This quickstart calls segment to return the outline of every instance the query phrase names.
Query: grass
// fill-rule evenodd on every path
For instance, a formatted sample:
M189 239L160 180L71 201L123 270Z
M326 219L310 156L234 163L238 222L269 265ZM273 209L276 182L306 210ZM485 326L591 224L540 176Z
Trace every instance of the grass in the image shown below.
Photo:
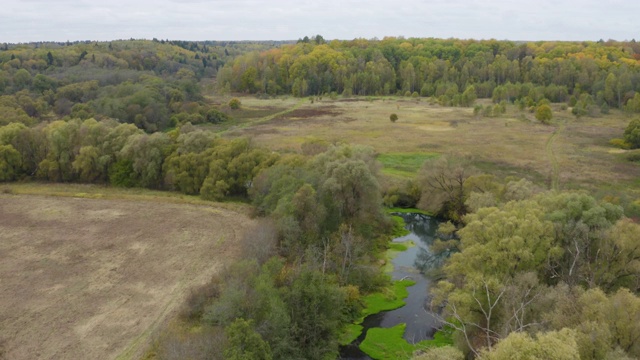
M438 157L440 154L427 152L427 153L414 152L412 153L389 153L381 154L376 158L383 166L383 173L400 177L409 178L414 178L426 160Z
M365 339L359 346L361 350L374 359L410 359L416 347L402 338L407 324L402 323L391 328L373 328L368 330Z
M506 114L495 118L475 117L471 108L442 107L426 99L417 100L398 97L376 97L332 100L326 97L313 103L293 98L283 99L259 99L248 97L240 100L250 109L294 109L310 114L330 111L333 115L322 115L293 118L264 116L243 120L246 124L229 133L235 136L250 136L254 143L274 150L299 151L302 143L311 137L333 143L347 143L373 147L383 167L381 172L392 181L400 182L414 177L425 160L438 154L472 156L476 165L481 171L501 177L510 176L532 180L542 187L550 188L553 184L560 189L581 188L594 191L604 186L615 188L616 192L640 199L640 185L633 183L633 179L640 177L640 166L627 161L612 150L609 140L620 137L630 120L623 112L612 110L610 114L593 118L585 117L577 119L569 112L554 104L554 123L563 127L548 143L557 127L540 124L530 113L519 111L516 106L508 105ZM391 113L398 113L399 119L395 124L388 121ZM477 103L489 104L491 100L483 99ZM553 152L553 160L549 158L547 149Z
M393 264L391 260L397 256L401 252L405 251L410 247L416 246L412 241L406 241L404 242L390 242L387 249L385 253L385 263L383 269L384 273L391 273L393 270Z
M3 193L19 195L36 195L70 197L100 199L119 199L135 201L148 201L176 203L196 205L214 206L218 208L241 211L248 211L249 206L239 202L214 202L202 199L198 196L181 194L177 192L152 190L141 188L122 188L91 184L51 183L30 182L26 183L14 183L8 184L3 187Z
M408 292L407 287L415 285L415 281L408 279L396 281L390 286L385 288L378 292L363 297L364 308L361 312L359 319L345 327L340 337L340 344L343 345L349 344L359 337L363 330L361 324L367 316L375 314L384 311L394 310L405 305L404 299L408 296Z
M363 330L361 324L367 316L375 314L384 311L394 310L405 305L404 299L408 296L408 292L407 287L415 285L415 281L408 279L393 282L391 286L385 288L378 292L367 295L362 299L365 306L361 313L361 317L353 323L348 325L344 328L339 341L341 345L346 345L352 342L359 337ZM407 241L403 242L389 242L388 249L385 253L385 260L384 271L388 273L393 272L393 264L391 260L400 253L415 245L412 241ZM404 220L400 217L395 217L400 220L394 219L400 227L404 231Z
M392 237L395 238L404 236L410 233L410 231L406 229L405 228L405 224L406 225L402 217L396 215L392 215L391 218L393 222L393 230Z
M382 291L365 296L363 300L365 307L361 313L362 317L360 323L366 317L370 315L385 311L393 310L401 307L405 305L404 298L408 297L408 292L407 287L414 285L415 281L406 278L405 280L395 281L391 287L386 288Z
M410 244L404 243L393 242L389 244L389 249L394 250L392 251L402 252L406 251L409 247L409 245Z
M402 323L390 328L373 328L368 330L365 339L360 345L360 349L373 359L390 360L411 359L414 352L418 350L434 347L453 345L451 329L447 328L435 333L433 340L426 340L413 344L408 343L403 337L406 328L406 324Z
M359 324L348 324L343 331L339 340L339 344L344 346L349 344L356 340L361 334L363 330L363 326Z

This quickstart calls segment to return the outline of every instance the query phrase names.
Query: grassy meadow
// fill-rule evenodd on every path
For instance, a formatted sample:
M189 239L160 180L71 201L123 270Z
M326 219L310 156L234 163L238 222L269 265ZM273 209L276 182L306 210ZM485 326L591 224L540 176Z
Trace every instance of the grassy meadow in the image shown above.
M259 99L254 97L242 97L242 109L226 111L235 119L214 128L227 136L249 136L255 144L280 151L299 152L304 141L322 140L332 143L347 143L371 146L376 151L387 181L402 181L415 178L424 161L446 154L458 156L471 156L478 170L501 177L513 176L528 178L544 188L563 189L584 189L616 201L622 198L631 203L640 197L640 167L633 163L626 161L623 150L610 146L609 140L621 136L631 118L623 112L612 110L610 114L577 118L564 105L553 104L553 119L550 125L545 125L536 120L533 113L509 104L506 114L495 117L474 116L472 108L443 107L426 98L416 99L403 97L317 98L298 99L294 98ZM485 106L492 103L487 99L475 102ZM389 118L392 113L399 115L395 124ZM222 105L228 98L216 98Z

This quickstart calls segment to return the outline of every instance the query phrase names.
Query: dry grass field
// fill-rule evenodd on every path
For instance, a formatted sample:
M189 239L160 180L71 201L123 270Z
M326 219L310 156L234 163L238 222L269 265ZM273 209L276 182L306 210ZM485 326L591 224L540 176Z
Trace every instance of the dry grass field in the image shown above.
M435 154L471 155L482 170L502 176L512 175L529 178L547 186L561 189L582 188L593 190L611 189L633 193L637 199L640 188L635 181L640 175L640 167L624 160L624 153L608 144L609 140L621 136L630 119L626 114L615 111L601 117L576 119L568 109L561 109L560 104L554 104L554 118L551 125L542 125L529 111L520 111L514 106L509 106L507 113L498 117L474 116L471 108L442 107L425 99L420 100L398 97L342 99L332 100L328 98L299 101L293 98L265 100L247 97L242 99L243 106L252 111L262 109L278 115L256 118L243 116L224 126L227 136L249 136L256 143L273 149L299 151L302 143L311 139L321 139L334 143L343 142L373 146L378 153L388 156L412 154L428 158ZM397 176L410 176L409 172L386 169L386 173ZM388 117L395 112L400 119L393 124ZM489 105L490 101L481 99L480 104ZM288 105L290 111L283 110Z
M27 359L110 359L139 357L154 331L175 313L190 289L205 282L226 263L237 257L236 241L251 222L243 213L241 205L226 207L180 203L179 199L169 202L151 195L124 197L119 194L112 199L92 199L109 190L89 187L67 186L12 185L14 194L0 194L0 345L5 358L14 360ZM53 192L72 196L21 195L20 192ZM145 196L150 200L140 200Z
M247 206L232 203L216 204L183 195L142 190L111 189L82 185L10 184L0 188L0 353L8 359L123 359L139 357L155 330L174 314L191 288L205 282L227 262L238 257L237 241L252 220L247 217ZM621 136L630 118L618 112L595 118L577 118L555 104L552 125L542 125L531 114L509 106L507 113L498 117L475 117L471 108L445 108L427 101L406 98L310 99L281 98L268 100L243 97L241 110L229 111L235 120L209 127L227 136L249 136L255 144L277 150L298 152L305 141L322 139L332 143L346 143L372 146L380 155L384 173L394 182L412 178L425 160L444 154L472 156L480 170L500 176L526 177L546 187L558 189L584 188L602 194L627 195L632 201L640 198L640 166L624 160L624 152L609 145L609 139ZM399 120L393 124L388 117L394 112ZM217 99L221 104L229 99Z

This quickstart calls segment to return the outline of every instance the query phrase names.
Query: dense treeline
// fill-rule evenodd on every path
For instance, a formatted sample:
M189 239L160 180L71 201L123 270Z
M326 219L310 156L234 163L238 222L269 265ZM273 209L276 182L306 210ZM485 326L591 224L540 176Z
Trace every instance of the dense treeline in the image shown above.
M301 359L333 359L337 356L339 331L344 324L358 317L362 306L361 295L386 285L375 258L391 225L381 208L383 200L377 177L378 167L372 148L331 145L318 141L302 144L302 154L280 154L253 146L248 138L225 139L191 124L224 122L226 114L202 99L201 80L217 75L220 89L253 93L305 95L331 93L367 95L396 93L437 97L443 105L471 106L477 97L493 98L498 109L509 101L526 107L552 101L567 101L576 115L588 115L614 107L640 112L639 46L634 43L530 43L421 39L358 40L325 42L320 36L276 49L277 44L235 44L131 40L97 43L11 45L0 48L0 181L29 180L91 183L173 190L214 200L236 197L253 203L256 214L266 218L240 242L243 258L190 297L182 319L202 331L166 337L156 348L158 358ZM422 355L424 359L473 357L505 360L525 351L539 358L622 359L640 356L640 299L640 263L639 226L623 216L621 208L580 193L546 193L527 180L509 178L503 181L473 169L473 160L441 157L426 163L418 179L401 188L386 188L385 201L388 205L420 206L451 220L439 233L450 235L435 244L432 261L441 280L434 291L433 306L456 332L458 349L446 348ZM631 122L623 137L629 147L637 147L640 132L637 120Z
M252 146L247 139L223 139L187 124L168 132L148 134L130 124L121 124L112 120L102 121L73 119L30 128L17 122L0 128L0 181L30 178L61 182L69 181L178 190L187 194L198 194L205 199L220 200L229 197L251 199L259 214L269 215L268 219L246 236L242 244L244 261L235 265L193 296L185 318L207 327L208 345L219 335L222 342L203 354L201 358L227 358L328 359L337 357L339 335L344 324L357 318L362 305L359 293L372 291L388 283L388 279L382 275L375 260L386 241L380 235L388 232L392 224L383 213L379 186L376 178L377 166L372 149L346 146L316 146L305 155L282 155ZM186 350L190 344L176 345L177 338L165 343ZM160 348L161 358L171 358L171 350Z
M201 332L166 336L155 349L159 358L297 359L333 359L337 354L340 328L360 315L361 295L386 284L374 259L384 242L376 235L385 233L390 224L381 211L381 193L376 177L377 165L371 148L306 143L301 154L278 155L252 146L246 139L226 140L187 124L167 133L147 134L133 125L91 120L58 121L32 128L16 123L0 128L0 167L3 181L29 176L54 181L108 182L114 185L174 189L216 200L228 196L248 196L259 214L270 216L240 242L246 260L234 265L192 296L182 318L205 328ZM459 350L445 349L422 355L427 360L445 352L450 359L465 353L485 359L507 359L524 349L543 358L590 359L630 358L638 356L640 266L639 226L624 217L621 208L580 193L545 193L526 180L508 179L504 182L473 170L468 160L440 158L425 164L418 186L424 202L433 203L460 223L456 235L436 243L432 248L440 252L434 259L442 278L434 291L433 306L442 309L443 320L457 330ZM457 230L449 224L443 234ZM444 262L441 254L454 254Z
M482 359L510 359L518 357L548 359L630 359L640 357L640 296L640 260L639 225L624 217L622 207L605 202L599 202L585 193L562 193L544 192L526 180L500 180L485 174L457 176L462 179L460 188L441 196L447 201L462 201L469 213L463 216L458 230L448 223L446 233L456 232L456 236L437 241L432 248L436 253L431 260L436 265L442 264L442 254L453 254L438 271L441 280L433 290L432 307L441 313L443 321L456 329L458 350L444 349L430 351L417 358L422 360L446 358L463 359L463 353ZM424 171L426 181L446 174L454 180L463 167L449 161L447 166L429 163Z
M484 41L448 39L387 38L380 40L324 41L321 37L319 41L304 41L259 53L248 53L225 65L218 73L218 85L223 89L248 93L291 94L298 96L328 94L365 95L412 94L437 97L443 104L468 106L471 93L480 98L492 98L497 102L503 100L512 101L523 99L536 102L543 98L553 102L571 101L573 107L577 103L581 112L590 113L596 105L617 108L623 108L640 88L640 44L634 42L540 42L522 43L492 40ZM637 111L640 97L636 97L629 106L630 110Z
M214 78L223 61L248 50L265 49L273 45L245 43L219 45L195 42L127 40L107 42L79 42L71 44L43 43L22 44L0 47L0 125L16 122L31 125L44 121L68 118L88 119L92 117L116 119L121 122L133 124L148 132L160 131L185 122L195 124L207 122L214 123L226 120L227 116L203 99L201 80Z
M210 284L192 295L184 316L218 334L224 329L223 341L208 352L199 354L200 358L257 359L335 359L338 354L338 339L343 325L358 318L362 307L361 293L369 292L387 283L375 261L375 255L384 246L385 240L379 236L387 231L390 223L383 214L371 149L346 146L331 147L314 156L295 155L283 157L273 166L260 171L250 191L251 198L258 211L269 216L270 222L264 222L247 234L241 244L246 261L234 265ZM158 349L165 358L181 358L169 355L173 350L189 348L189 341L165 344ZM190 342L199 335L191 335Z
M118 186L176 190L188 194L200 194L207 199L219 200L226 196L245 196L253 178L262 167L271 165L279 156L267 150L254 148L247 139L222 140L212 133L195 129L189 124L169 132L148 134L130 124L120 124L112 120L98 122L93 119L82 121L75 119L67 121L56 121L44 126L30 128L18 122L0 128L0 168L4 169L1 181L10 181L28 178L61 182L77 182L109 184Z

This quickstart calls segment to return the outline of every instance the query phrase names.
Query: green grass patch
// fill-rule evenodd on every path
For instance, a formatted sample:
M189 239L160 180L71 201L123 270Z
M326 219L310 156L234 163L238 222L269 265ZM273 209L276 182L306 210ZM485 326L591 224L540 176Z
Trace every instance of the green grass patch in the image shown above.
M440 156L436 153L386 153L378 156L377 160L383 164L383 173L404 177L415 177L426 160Z
M415 281L408 279L396 281L391 285L383 289L379 292L373 293L363 297L363 302L366 307L362 310L360 318L353 323L346 326L343 330L339 340L340 345L346 345L352 342L359 337L363 330L361 324L367 316L375 314L384 311L394 310L405 305L404 299L408 296L408 292L407 287L414 285Z
M425 345L429 345L429 347L437 347L450 346L454 345L453 336L454 330L451 326L446 326L434 333L434 338L431 340L425 340L419 343Z
M344 346L349 344L356 340L361 334L363 330L363 326L359 324L348 324L344 329L341 335L339 340L339 344Z
M387 311L399 308L405 305L404 298L408 297L408 292L407 287L414 285L415 281L408 279L394 282L390 287L383 289L383 291L371 294L364 297L363 300L365 307L362 312L362 317L359 323L367 316L378 313L382 311Z
M406 328L406 324L402 323L391 328L373 328L368 330L365 339L360 345L360 349L372 358L383 360L387 359L391 360L410 359L415 351L434 347L453 345L452 336L452 329L446 328L435 333L433 340L425 340L415 344L408 343L403 337Z
M410 244L405 243L393 242L389 244L389 249L400 252L406 251L409 247Z
M412 241L406 241L404 242L390 242L387 250L385 253L385 263L382 270L386 273L391 273L393 270L393 263L390 261L394 258L401 252L406 251L410 247L416 246Z
M396 215L392 215L391 218L393 222L393 232L392 237L395 238L404 236L410 233L410 231L406 229L405 228L406 223L402 217Z
M407 324L402 323L391 328L373 328L368 330L365 339L359 346L361 350L374 359L410 359L414 351L416 350L414 345L410 344L402 338Z

